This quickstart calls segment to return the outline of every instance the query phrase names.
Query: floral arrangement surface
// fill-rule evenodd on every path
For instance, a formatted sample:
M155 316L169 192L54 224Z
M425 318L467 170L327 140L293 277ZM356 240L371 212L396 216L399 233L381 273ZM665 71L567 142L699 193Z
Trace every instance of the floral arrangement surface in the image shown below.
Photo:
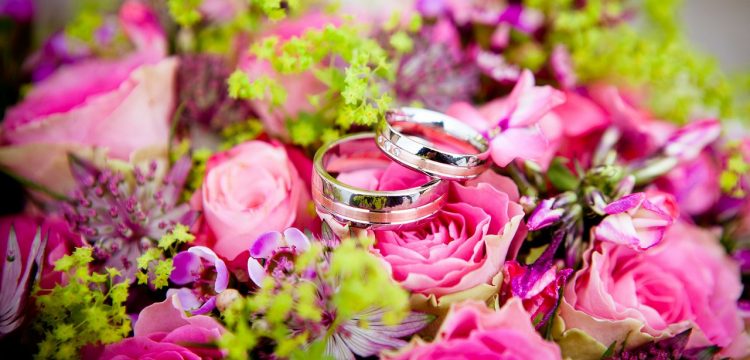
M162 359L750 359L750 239L750 117L748 77L725 75L712 59L692 49L676 20L680 1L636 0L417 0L413 1L187 0L56 1L0 0L1 87L0 164L3 204L0 219L0 347L7 358Z

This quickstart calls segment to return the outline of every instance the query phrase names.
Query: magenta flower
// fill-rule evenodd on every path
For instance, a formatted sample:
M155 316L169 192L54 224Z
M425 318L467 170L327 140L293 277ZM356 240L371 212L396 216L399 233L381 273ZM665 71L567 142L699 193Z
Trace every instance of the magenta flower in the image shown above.
M706 119L691 123L675 131L668 140L664 147L664 151L665 155L679 159L681 163L696 159L704 148L717 139L721 133L721 125L716 119Z
M597 240L610 242L625 245L637 250L644 250L658 244L662 239L667 229L677 217L677 203L671 195L655 191L650 194L641 192L628 195L607 205L603 210L608 214L594 230L594 235Z
M515 261L506 261L503 270L503 284L501 288L500 297L501 302L507 301L514 296L521 299L523 305L538 329L545 325L556 309L559 298L559 293L566 280L572 273L573 269L566 269L560 270L550 263L539 266L525 266Z
M533 74L528 70L524 70L510 95L504 98L494 100L478 109L467 103L456 103L447 110L447 113L460 119L484 134L491 139L491 155L494 162L500 166L506 166L515 159L530 160L543 163L548 152L549 142L539 124L540 120L555 107L563 103L565 98L563 93L549 86L535 86Z
M565 213L565 208L559 207L555 207L556 198L549 198L541 201L539 205L534 209L527 222L527 228L532 231L536 231L554 224L560 220Z
M293 258L298 254L307 250L310 246L310 241L306 235L298 229L294 228L288 228L282 233L275 231L267 232L259 236L251 246L249 251L250 255L247 264L248 273L251 279L256 285L260 286L267 275L276 272L283 272L293 266Z
M189 311L194 315L206 314L214 309L216 305L216 296L227 288L229 276L225 263L209 248L202 246L194 246L174 256L173 261L174 268L170 276L170 280L177 285L190 285L190 287L184 287L177 289L170 289L167 293L168 298L175 295L182 310Z

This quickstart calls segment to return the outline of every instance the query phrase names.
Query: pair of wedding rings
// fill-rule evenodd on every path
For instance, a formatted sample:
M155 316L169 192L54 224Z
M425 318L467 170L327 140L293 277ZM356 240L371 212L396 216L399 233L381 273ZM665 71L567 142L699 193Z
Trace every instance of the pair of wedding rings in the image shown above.
M313 200L319 213L331 215L336 221L353 227L382 230L402 228L428 219L440 210L446 201L448 186L448 181L459 181L474 178L488 167L489 143L482 134L456 119L438 112L415 108L401 108L389 111L376 127L376 132L351 135L326 145L319 149L314 158L314 169L312 185ZM363 164L390 162L391 160L428 176L427 182L417 187L392 191L374 191L346 184L338 180L336 176L347 171L356 170ZM355 157L360 161L346 162L347 157ZM347 169L347 164L355 167Z

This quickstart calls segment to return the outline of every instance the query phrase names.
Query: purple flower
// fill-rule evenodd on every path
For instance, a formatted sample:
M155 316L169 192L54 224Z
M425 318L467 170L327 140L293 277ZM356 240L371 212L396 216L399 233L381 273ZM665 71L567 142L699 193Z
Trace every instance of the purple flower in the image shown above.
M607 215L599 225L594 228L594 235L597 240L626 245L636 250L644 250L658 244L669 227L677 217L676 210L676 202L671 195L657 191L646 193L641 192L628 195L607 205L603 210Z
M415 43L414 50L403 57L400 62L397 72L398 81L394 85L394 90L400 102L407 104L416 101L423 103L426 107L438 110L442 110L448 107L451 103L459 101L468 101L479 88L479 70L474 63L473 56L462 48L458 33L454 26L447 21L440 21L433 26L425 27L422 31L421 36Z
M32 74L32 81L39 82L45 79L54 73L60 66L74 63L87 58L92 55L90 49L86 46L73 41L62 32L51 35L45 42L36 52L31 55L29 59L25 62L24 67L30 70Z
M249 250L249 258L247 264L248 273L252 281L259 287L267 275L277 273L281 276L291 270L293 265L293 260L296 255L307 250L310 246L310 241L306 235L298 229L294 228L288 228L282 233L275 231L267 232L259 236L251 246Z
M610 360L623 360L652 359L656 360L683 359L685 351L692 329L688 329L672 337L662 340L654 342L650 342L630 350L626 350L606 358Z
M565 209L561 207L554 207L556 200L555 198L550 198L542 201L534 210L527 222L527 226L529 230L534 231L547 227L556 223L561 219L565 212Z
M30 287L30 279L41 269L46 239L42 240L41 229L37 229L29 247L28 241L21 240L20 246L16 231L12 224L9 229L3 260L3 264L0 274L1 278L0 287L0 338L15 330L22 324L24 317L24 306L26 302L26 297ZM20 221L21 226L29 224L28 222ZM23 255L27 255L24 260Z
M252 111L249 102L230 98L227 88L226 80L231 73L231 69L222 56L202 54L200 55L185 55L180 58L180 66L177 73L177 89L179 96L179 101L184 107L179 120L184 124L200 124L215 130L232 123L243 121L251 117Z
M133 279L136 268L136 259L149 248L155 246L157 241L178 223L189 225L194 221L196 215L187 204L178 204L180 194L191 165L190 159L184 158L176 162L165 176L156 176L160 165L153 161L145 171L139 167L135 167L131 181L126 180L126 174L108 169L100 169L89 162L71 155L70 160L71 170L78 184L77 190L73 193L72 200L64 205L65 216L73 231L80 233L88 243L94 247L94 256L100 265L112 267L122 270L124 276Z
M217 295L227 289L229 278L228 270L224 262L209 248L202 246L194 246L174 256L173 261L174 268L170 276L170 280L177 285L190 285L192 286L168 290L167 297L169 298L175 295L182 310L189 311L194 315L206 314L215 308Z
M34 4L32 0L0 0L0 17L9 17L17 21L29 21L33 17L35 9L34 8Z

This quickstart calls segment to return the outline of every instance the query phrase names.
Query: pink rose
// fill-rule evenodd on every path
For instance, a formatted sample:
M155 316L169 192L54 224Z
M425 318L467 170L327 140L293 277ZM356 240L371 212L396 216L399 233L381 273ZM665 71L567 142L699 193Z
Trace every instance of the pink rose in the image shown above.
M445 359L541 359L548 360L561 359L561 352L556 344L546 341L536 332L526 311L518 298L511 298L502 308L496 311L490 309L483 303L475 301L468 301L452 306L434 341L428 344L418 340L395 354L385 354L384 358L392 360Z
M10 146L0 149L0 163L17 173L60 193L66 193L74 188L74 182L67 165L67 153L74 152L80 156L90 158L94 149L103 147L111 158L127 160L139 150L146 148L166 150L169 132L169 121L174 103L173 83L177 64L175 59L165 59L167 48L166 40L154 13L140 2L128 1L121 7L119 15L123 28L136 48L135 52L118 60L92 59L65 66L35 86L21 103L8 110L2 125L4 141Z
M715 344L723 348L722 355L740 357L750 354L750 340L744 332L744 326L737 305L742 289L738 265L727 256L714 233L683 222L676 222L667 232L660 244L645 251L637 251L628 247L600 241L586 253L584 266L566 286L560 312L567 329L578 329L588 334L606 347L616 341L620 343L627 341L626 347L632 348L655 338L667 338L694 327L687 347L697 347Z
M608 214L594 229L594 235L597 240L610 242L628 246L637 250L644 250L658 244L662 239L664 234L678 216L676 201L671 195L655 191L648 193L641 192L628 195L609 204L604 208L604 212Z
M142 310L134 326L134 336L106 346L98 358L110 360L145 359L171 359L182 360L216 359L223 358L225 354L219 350L205 345L218 340L225 331L221 325L211 317L202 315L187 317L184 312L176 309L172 303L172 298L164 301L150 305Z
M522 74L510 95L505 98L494 100L477 109L467 103L455 103L446 111L450 115L456 117L491 138L491 157L498 166L505 166L516 159L531 160L541 163L544 167L549 145L549 140L539 123L556 106L564 102L564 94L549 86L534 86L534 75L526 69Z
M511 180L489 170L476 179L463 184L451 182L447 202L432 219L414 229L398 231L374 231L376 242L374 251L390 266L393 278L410 291L428 296L433 295L437 298L445 295L468 291L479 291L487 297L496 292L503 264L506 258L513 258L517 249L514 240L523 236L526 230L521 225L524 214L522 208L518 203L518 190ZM410 178L401 171L393 171L389 168L380 180L379 189L396 189L405 187L404 179Z
M251 101L253 108L263 123L267 132L272 135L284 138L288 137L285 124L287 120L294 119L301 113L306 112L311 113L315 111L315 107L308 100L309 96L322 93L326 90L326 86L316 78L312 72L306 72L301 74L287 75L278 74L267 61L255 58L251 53L245 58L240 60L240 68L247 73L252 81L262 76L270 76L279 82L287 92L287 96L282 106L272 108L269 102L264 100L257 100ZM330 24L337 25L339 20L318 13L311 13L300 18L283 20L277 23L268 31L259 37L277 36L282 42L301 35L308 30L321 29Z
M206 226L213 236L213 243L206 244L220 256L231 261L248 249L258 236L269 231L282 231L291 226L304 227L311 219L308 213L309 191L283 146L260 141L251 141L239 145L227 151L218 153L209 159L203 185L193 198L194 207L203 211L203 218Z

